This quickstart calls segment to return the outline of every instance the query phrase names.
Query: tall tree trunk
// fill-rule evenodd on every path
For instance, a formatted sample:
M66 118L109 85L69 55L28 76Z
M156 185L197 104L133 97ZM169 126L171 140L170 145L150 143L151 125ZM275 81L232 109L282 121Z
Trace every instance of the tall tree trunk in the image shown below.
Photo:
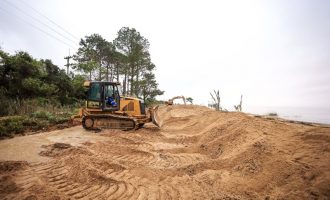
M101 70L102 72L102 67L100 62L99 64L99 81L103 80L102 79L101 72L102 74Z
M129 73L127 76L127 94L131 96L131 89L130 91L131 85L131 79Z
M119 63L117 61L116 65L116 69L117 77L116 78L118 83L119 81Z
M139 90L138 92L139 86L139 73L137 70L135 85L135 94L138 98L138 94Z
M113 81L113 70L114 64L111 64L110 62L110 81L114 82Z
M133 95L134 90L133 92L134 88L134 65L132 65L131 68L131 72L130 87L130 95Z
M106 74L106 80L109 81L109 64L107 64L106 69L107 69Z
M126 88L127 84L126 86L127 82L127 73L125 73L123 83L123 94L126 95L127 87Z

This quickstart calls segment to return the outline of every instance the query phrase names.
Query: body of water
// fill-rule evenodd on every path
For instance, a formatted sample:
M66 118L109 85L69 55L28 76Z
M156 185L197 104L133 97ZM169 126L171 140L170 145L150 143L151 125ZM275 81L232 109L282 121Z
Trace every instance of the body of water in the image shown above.
M280 118L308 122L314 122L319 123L330 124L330 108L322 108L300 107L245 107L247 108L243 108L243 111L248 113L264 115L270 113L277 113Z

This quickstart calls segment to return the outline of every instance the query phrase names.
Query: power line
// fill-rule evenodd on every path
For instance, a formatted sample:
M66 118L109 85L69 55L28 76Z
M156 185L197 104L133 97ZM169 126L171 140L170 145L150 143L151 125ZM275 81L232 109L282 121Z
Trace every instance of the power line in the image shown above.
M35 12L46 19L54 25L56 26L68 34L74 38L78 40L80 40L80 39L71 33L61 26L55 22L39 11L34 8L30 5L24 1L22 0L18 0L27 6Z
M60 42L66 45L71 47L71 48L75 49L76 48L62 40L51 34L36 26L23 18L15 14L13 15L15 15L21 20L29 25L31 26L29 27L32 27L47 35L51 37L59 42ZM11 13L5 9L1 7L0 8L1 9L6 12L10 15L11 15Z
M66 39L70 41L75 45L77 45L76 41L73 40L67 37L50 26L38 19L27 13L23 10L18 7L14 4L6 0L4 0L5 2L19 11L28 16L34 20L38 22L47 27L59 35Z

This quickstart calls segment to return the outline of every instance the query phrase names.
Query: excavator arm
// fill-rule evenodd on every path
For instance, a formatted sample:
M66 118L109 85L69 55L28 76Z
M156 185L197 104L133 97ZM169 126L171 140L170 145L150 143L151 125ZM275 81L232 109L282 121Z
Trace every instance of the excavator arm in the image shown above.
M166 105L173 105L174 101L174 100L178 99L182 99L184 103L185 106L186 104L186 100L184 96L176 96L172 98L165 102Z

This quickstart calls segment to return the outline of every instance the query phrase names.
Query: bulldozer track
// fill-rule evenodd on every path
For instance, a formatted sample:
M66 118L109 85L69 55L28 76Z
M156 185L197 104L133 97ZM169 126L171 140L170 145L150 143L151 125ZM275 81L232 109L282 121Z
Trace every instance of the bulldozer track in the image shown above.
M84 116L82 119L82 123L83 127L87 130L93 130L110 129L131 130L140 128L139 127L139 126L135 119L130 117L125 116L121 116L113 114L109 114L105 115L92 115Z

